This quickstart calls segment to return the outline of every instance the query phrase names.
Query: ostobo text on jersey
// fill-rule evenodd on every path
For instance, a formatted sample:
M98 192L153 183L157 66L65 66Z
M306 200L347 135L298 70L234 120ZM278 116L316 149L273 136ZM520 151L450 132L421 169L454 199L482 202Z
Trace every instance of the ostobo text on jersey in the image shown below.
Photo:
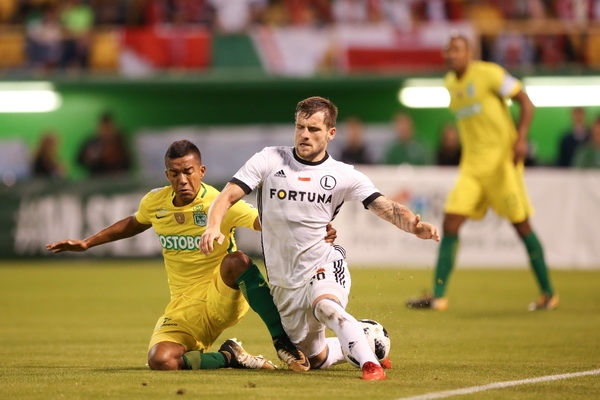
M201 235L158 235L160 243L163 248L167 250L199 250L199 246Z

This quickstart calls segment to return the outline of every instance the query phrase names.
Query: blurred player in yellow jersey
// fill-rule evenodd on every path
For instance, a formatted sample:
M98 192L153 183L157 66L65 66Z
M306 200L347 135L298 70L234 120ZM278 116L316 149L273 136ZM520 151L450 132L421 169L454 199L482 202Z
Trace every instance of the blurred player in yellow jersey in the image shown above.
M260 356L248 354L235 339L226 340L217 352L205 352L225 329L236 324L251 306L265 323L272 337L278 357L293 370L304 371L309 369L308 360L290 341L281 324L280 317L263 276L247 255L237 250L233 234L236 226L257 230L261 228L257 210L243 201L228 213L222 232L229 244L207 257L199 249L200 238L206 228L206 217L213 200L220 193L217 189L202 182L206 168L202 163L200 150L187 139L173 142L165 154L166 176L171 185L149 191L141 201L137 212L119 221L84 240L63 240L46 246L48 250L57 253L65 251L84 251L92 247L133 236L153 227L161 244L171 297L164 314L159 318L149 344L148 365L153 370L237 368L274 369L274 365ZM328 226L326 241L331 243L335 238L335 230Z
M462 151L458 178L446 201L443 225L443 237L440 245L434 280L433 293L423 298L407 301L408 308L422 308L443 311L449 306L445 295L449 277L453 268L459 243L459 229L467 219L482 219L489 207L513 225L527 250L532 268L541 292L539 298L528 306L530 310L553 309L558 306L558 295L554 293L550 280L541 245L529 222L529 218L533 211L525 188L523 176L523 163L527 150L527 137L534 111L534 106L525 92L521 83L500 66L494 63L472 60L471 46L465 36L457 35L450 38L445 51L445 57L450 70L445 77L445 85L450 95L450 109L455 115L461 139ZM519 118L515 126L506 102L510 98L520 107Z

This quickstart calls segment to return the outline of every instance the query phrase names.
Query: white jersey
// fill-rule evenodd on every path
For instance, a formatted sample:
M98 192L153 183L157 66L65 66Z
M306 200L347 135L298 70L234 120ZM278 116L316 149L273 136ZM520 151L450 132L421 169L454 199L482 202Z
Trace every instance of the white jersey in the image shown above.
M381 195L370 179L350 165L334 160L328 154L323 161L313 163L302 160L296 156L293 147L267 147L252 157L234 176L231 182L236 183L248 193L260 186L258 196L258 207L262 228L262 245L269 282L273 285L289 288L304 286L314 274L317 267L344 258L346 252L339 246L332 246L324 240L326 225L334 219L345 201L354 200L362 201L365 207Z

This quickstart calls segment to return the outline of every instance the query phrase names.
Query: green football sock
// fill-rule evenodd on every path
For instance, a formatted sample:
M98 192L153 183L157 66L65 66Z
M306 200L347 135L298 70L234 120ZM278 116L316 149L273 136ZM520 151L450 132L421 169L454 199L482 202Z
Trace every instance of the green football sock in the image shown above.
M530 261L531 266L542 292L551 296L553 295L553 290L550 281L547 267L545 261L543 249L535 233L533 232L522 238L522 239L526 247Z
M434 297L439 298L444 297L448 280L453 268L457 251L459 241L458 236L450 235L444 235L440 244L434 279Z
M219 352L205 353L198 351L187 351L183 356L184 361L185 365L184 369L196 370L199 369L211 369L226 368L226 359L225 355Z
M252 264L246 271L240 275L236 281L241 291L251 307L261 318L267 327L272 338L286 334L281 323L280 316L271 296L269 287L260 271L256 265Z

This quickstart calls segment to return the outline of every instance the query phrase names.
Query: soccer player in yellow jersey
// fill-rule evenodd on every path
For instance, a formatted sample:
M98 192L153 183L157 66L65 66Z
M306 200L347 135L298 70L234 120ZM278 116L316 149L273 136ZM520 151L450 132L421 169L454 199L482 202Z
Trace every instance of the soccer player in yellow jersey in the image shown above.
M202 182L206 167L202 165L201 154L196 145L184 139L171 144L165 155L166 175L171 185L149 191L141 201L137 212L119 221L84 240L64 240L46 245L47 249L55 253L66 251L84 251L92 247L133 236L153 227L161 244L170 290L170 301L163 315L159 318L149 344L148 365L153 370L237 368L274 369L274 365L260 356L253 356L246 352L235 339L226 340L217 352L205 352L225 329L236 324L251 306L265 323L271 335L278 356L291 370L304 371L309 369L308 359L293 346L282 326L280 317L263 276L247 255L237 250L233 233L236 226L261 230L257 209L244 202L238 203L226 216L222 232L228 243L209 255L204 255L199 249L200 238L206 228L206 217L212 202L219 193L217 189ZM326 242L335 240L335 229L328 227Z
M433 294L426 297L406 302L409 308L423 308L444 311L448 305L445 295L449 277L453 268L459 241L459 229L467 219L481 219L489 208L510 221L526 247L532 269L539 285L541 293L538 299L529 305L530 310L551 310L558 306L558 296L553 290L541 245L529 222L532 209L526 190L523 177L523 163L527 150L527 135L534 111L534 106L525 92L521 83L500 66L494 63L472 60L470 44L465 36L459 35L450 38L445 51L445 57L450 70L445 77L445 84L450 96L450 109L456 117L462 148L458 179L448 197L444 209L443 236L440 246L435 273ZM515 127L507 104L508 98L520 105L519 117Z

